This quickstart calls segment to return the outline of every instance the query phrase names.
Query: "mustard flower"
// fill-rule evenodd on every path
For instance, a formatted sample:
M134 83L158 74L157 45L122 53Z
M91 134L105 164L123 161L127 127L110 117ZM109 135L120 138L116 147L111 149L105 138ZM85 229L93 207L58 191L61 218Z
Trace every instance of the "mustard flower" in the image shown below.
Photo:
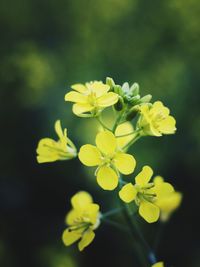
M181 193L174 190L169 194L170 195L164 196L156 201L156 205L158 205L160 209L161 214L160 215L160 220L164 222L168 220L173 212L180 206L182 199L182 195ZM164 179L160 176L156 176L153 181L155 185L161 185L164 183Z
M102 81L93 81L95 82L91 82L84 84L86 85L80 84L76 84L72 85L72 89L74 89L75 90L70 92L65 95L65 101L70 101L75 103L73 106L73 113L78 116L84 116L86 112L88 114L85 116L91 116L91 117L99 115L100 112L105 108L114 105L118 100L118 94L117 94L113 92L109 92L110 88L110 86L101 82Z
M69 212L66 217L66 223L69 227L63 232L62 239L66 246L69 246L79 240L80 240L78 244L78 249L81 251L90 244L93 240L95 236L94 230L99 226L100 222L100 218L99 205L94 203L92 198L90 194L84 191L80 191L71 198L71 202L72 208Z
M154 264L153 263L152 267L164 267L164 263L162 262L158 262Z
M58 142L50 138L44 138L39 141L38 146L36 151L38 155L37 154L37 159L38 163L55 162L53 161L62 160L66 160L71 159L77 155L76 149L74 145L71 140L67 137L67 129L62 130L60 119L55 122L55 130L59 138Z
M169 116L170 112L168 108L164 106L162 102L160 101L156 101L156 102L151 105L152 104L142 104L140 107L140 113L141 115L138 122L138 127L142 129L144 135L158 136L162 136L162 134L174 134L176 130L176 122L174 118L175 117Z
M150 180L153 174L153 170L148 166L144 166L142 170L135 178L135 184L129 183L123 186L119 193L119 196L124 202L129 203L133 201L139 206L139 212L140 216L144 218L148 223L152 223L157 221L159 217L160 213L160 209L156 202L159 200L170 195L174 190L172 185L168 183L164 182L159 184L150 183Z
M119 178L119 172L126 175L131 174L134 170L136 162L133 156L129 154L124 153L117 145L117 139L113 133L109 131L103 131L98 133L96 137L96 146L88 144L82 146L78 155L80 160L84 165L89 166L98 166L98 167L95 173L97 176L97 181L100 186L105 190L112 190L116 188L118 184Z

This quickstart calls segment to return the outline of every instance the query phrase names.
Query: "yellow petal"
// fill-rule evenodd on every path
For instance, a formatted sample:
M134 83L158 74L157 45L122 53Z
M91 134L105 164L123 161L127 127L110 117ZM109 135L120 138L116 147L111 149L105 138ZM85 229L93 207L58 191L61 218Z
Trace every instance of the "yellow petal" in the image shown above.
M97 181L100 186L105 190L113 190L117 187L118 183L118 177L116 173L112 168L105 166L104 166L100 168L97 174Z
M38 163L53 162L59 159L59 156L56 150L55 150L57 147L57 142L50 138L44 138L40 140L36 151L38 155L37 158Z
M101 154L97 147L89 144L85 144L87 145L83 145L80 149L80 151L78 155L79 158L82 163L87 166L96 166L100 164L101 162Z
M75 84L71 86L71 88L79 92L80 93L84 93L88 90L87 89L83 84Z
M155 186L152 190L154 191L156 195L158 200L161 198L164 198L169 196L174 190L173 186L169 183L163 182L163 183L155 185Z
M118 126L115 132L115 135L118 136L125 135L133 132L134 130L134 129L131 123L130 122L126 122L124 123L123 123L119 125ZM127 136L121 137L117 137L117 143L118 147L122 148L123 147L130 141L132 140L133 136L134 135L129 135Z
M160 211L160 209L155 205L149 202L145 201L141 201L139 208L139 213L148 223L152 223L157 221L159 217Z
M95 233L91 230L90 229L88 230L84 233L82 238L80 242L78 243L78 247L80 251L81 251L91 243L95 237Z
M60 140L61 139L65 136L64 135L63 130L62 129L60 120L57 120L55 123L55 130Z
M110 88L111 87L106 84L104 84L100 81L93 81L95 82L86 83L87 88L93 93L95 93L96 97L99 97L105 94L109 91Z
M154 184L157 185L158 185L164 182L164 181L163 177L159 176L155 176L153 180Z
M71 198L71 203L74 209L82 209L87 205L93 202L92 198L90 194L84 191L81 191L77 193Z
M65 223L68 225L74 225L76 222L77 218L81 217L80 216L80 212L77 210L74 209L70 210L67 214L65 219Z
M166 119L162 120L159 124L159 129L162 133L167 134L171 134L175 133L176 129L176 120L173 118L175 117L169 116Z
M120 191L119 192L119 196L124 202L129 203L134 200L137 194L137 190L135 188L132 184L133 183L129 183L125 185L124 185Z
M76 231L69 231L69 229L67 229L63 232L62 239L63 241L66 246L69 246L81 238L81 233Z
M73 112L75 115L79 115L86 112L87 112L91 111L95 108L89 104L85 104L77 103L73 105Z
M113 133L109 131L103 131L99 133L98 133L96 137L96 144L98 148L99 148L101 152L107 155L109 154L113 154L115 152L117 144L116 139Z
M162 262L158 262L154 264L153 263L152 267L164 267L164 263Z
M117 102L119 97L118 96L116 93L110 92L102 96L97 99L97 105L100 107L107 107L113 105Z
M73 91L70 92L65 95L65 101L75 102L76 104L76 102L79 103L83 103L83 104L87 103L87 96L77 92Z
M173 193L168 196L168 197L160 199L161 200L156 201L156 205L161 209L161 212L168 213L170 214L171 213L180 206L182 199L182 194L179 192L173 192Z
M130 154L122 153L118 152L115 156L114 159L114 164L121 173L126 175L130 174L134 171L136 164L135 158L131 155Z
M97 223L99 215L99 209L100 209L99 205L94 203L92 203L88 204L85 208L85 210L87 214L87 216L92 224L95 225Z
M136 184L140 185L141 186L145 186L150 180L153 174L153 170L148 166L144 166L142 170L135 178Z

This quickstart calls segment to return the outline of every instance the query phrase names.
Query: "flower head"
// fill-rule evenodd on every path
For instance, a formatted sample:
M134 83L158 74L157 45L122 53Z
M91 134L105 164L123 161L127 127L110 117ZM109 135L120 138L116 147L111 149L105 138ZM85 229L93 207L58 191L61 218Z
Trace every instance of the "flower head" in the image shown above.
M163 221L167 221L170 217L173 212L180 206L182 199L182 195L181 193L174 190L169 195L161 197L161 198L156 201L156 205L159 206L160 210L160 220ZM162 185L164 183L164 179L160 176L156 176L153 181L156 186Z
M144 218L148 223L152 223L158 220L160 213L160 209L157 203L162 199L168 197L174 190L172 185L168 183L164 182L160 184L155 183L150 181L153 174L153 170L148 166L144 166L142 170L135 178L135 184L129 183L123 186L119 193L120 198L125 202L129 203L133 201L139 206L139 212L140 216Z
M138 122L138 127L142 129L144 135L161 136L163 135L161 134L174 134L176 130L176 125L175 127L176 122L174 118L175 117L169 116L170 112L168 108L164 106L162 102L160 101L156 101L153 105L147 104L142 104L140 107L140 113L141 115Z
M154 264L153 263L152 267L164 267L164 263L162 262L158 262Z
M75 103L73 106L73 112L78 116L84 116L87 112L87 116L91 116L91 117L99 115L100 112L105 108L114 105L118 100L118 94L117 94L113 92L109 92L110 88L110 86L101 82L102 81L93 81L95 82L91 82L84 84L86 85L80 84L78 84L72 85L72 89L74 89L75 90L70 92L65 95L65 101L70 101Z
M94 230L98 227L100 222L99 217L100 217L99 206L93 202L92 198L90 194L84 191L80 191L74 195L71 199L72 208L70 212L66 215L66 223L69 227L63 232L62 239L66 246L69 246L79 240L78 247L80 251L81 251L92 242L95 236Z
M124 153L117 144L117 139L113 133L109 131L103 131L98 133L96 137L96 146L88 144L82 146L78 155L80 160L84 165L89 166L98 166L96 171L97 179L98 184L105 190L112 190L116 188L118 184L119 178L119 172L126 175L131 174L134 170L136 162L133 156L129 154Z
M62 130L60 120L55 121L55 130L59 138L58 142L50 138L44 138L39 141L38 146L36 151L38 155L37 154L37 159L38 163L53 162L59 160L67 160L72 158L76 156L77 152L75 147L71 141L67 136L67 129Z

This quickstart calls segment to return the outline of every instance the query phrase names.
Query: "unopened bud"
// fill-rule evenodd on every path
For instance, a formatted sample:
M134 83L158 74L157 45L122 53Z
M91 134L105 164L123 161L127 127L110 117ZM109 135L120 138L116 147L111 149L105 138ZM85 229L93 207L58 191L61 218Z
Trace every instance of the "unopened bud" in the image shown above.
M134 97L135 96L139 94L139 84L138 83L134 83L130 88L131 93Z
M118 101L114 106L115 110L120 111L123 109L124 105L124 101L122 97L120 95Z
M140 99L140 103L149 103L151 101L152 97L153 96L149 94L147 95L146 95Z
M127 115L126 118L129 122L130 121L136 117L138 113L139 109L139 108L140 107L136 106L132 108L131 109Z
M113 79L109 77L107 77L106 80L106 84L109 85L111 90L113 90L115 85L115 83Z
M140 95L137 95L135 96L130 99L130 103L133 105L138 104L138 103L140 99Z

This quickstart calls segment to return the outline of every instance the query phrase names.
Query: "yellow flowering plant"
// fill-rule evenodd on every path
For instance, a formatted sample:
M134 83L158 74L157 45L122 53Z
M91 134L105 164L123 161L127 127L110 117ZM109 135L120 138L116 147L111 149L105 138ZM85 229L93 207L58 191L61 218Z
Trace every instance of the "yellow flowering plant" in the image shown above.
M65 101L69 101L74 103L72 109L73 113L79 117L84 118L95 119L98 121L100 128L98 128L92 144L88 143L81 146L78 152L72 141L68 138L66 129L62 130L60 121L56 121L55 126L55 130L58 136L58 140L56 141L50 138L41 139L38 144L37 151L37 161L41 163L72 159L77 156L82 164L88 167L95 167L94 176L97 183L103 190L110 191L118 197L120 207L115 207L111 210L104 212L100 208L98 204L94 203L91 195L85 191L80 191L71 197L71 210L67 213L65 221L67 226L63 233L62 238L64 245L69 246L76 242L80 251L84 250L94 239L97 228L104 223L108 223L123 230L125 225L111 218L114 214L122 213L127 224L129 230L134 239L135 249L142 267L164 267L164 263L158 261L153 248L148 243L136 219L137 216L147 223L153 223L164 224L170 219L173 212L180 206L182 199L182 194L176 191L171 183L165 181L162 177L157 175L153 178L153 169L146 164L137 175L134 174L136 163L135 155L133 156L130 149L141 137L152 136L160 137L165 134L174 134L176 131L176 122L174 117L170 114L170 110L160 101L151 102L152 95L141 96L139 85L136 83L130 86L127 82L122 85L115 84L114 79L107 77L105 84L101 81L94 81L83 84L79 83L72 85L73 90L65 94ZM112 126L108 127L102 117L105 108L112 108L113 116Z

